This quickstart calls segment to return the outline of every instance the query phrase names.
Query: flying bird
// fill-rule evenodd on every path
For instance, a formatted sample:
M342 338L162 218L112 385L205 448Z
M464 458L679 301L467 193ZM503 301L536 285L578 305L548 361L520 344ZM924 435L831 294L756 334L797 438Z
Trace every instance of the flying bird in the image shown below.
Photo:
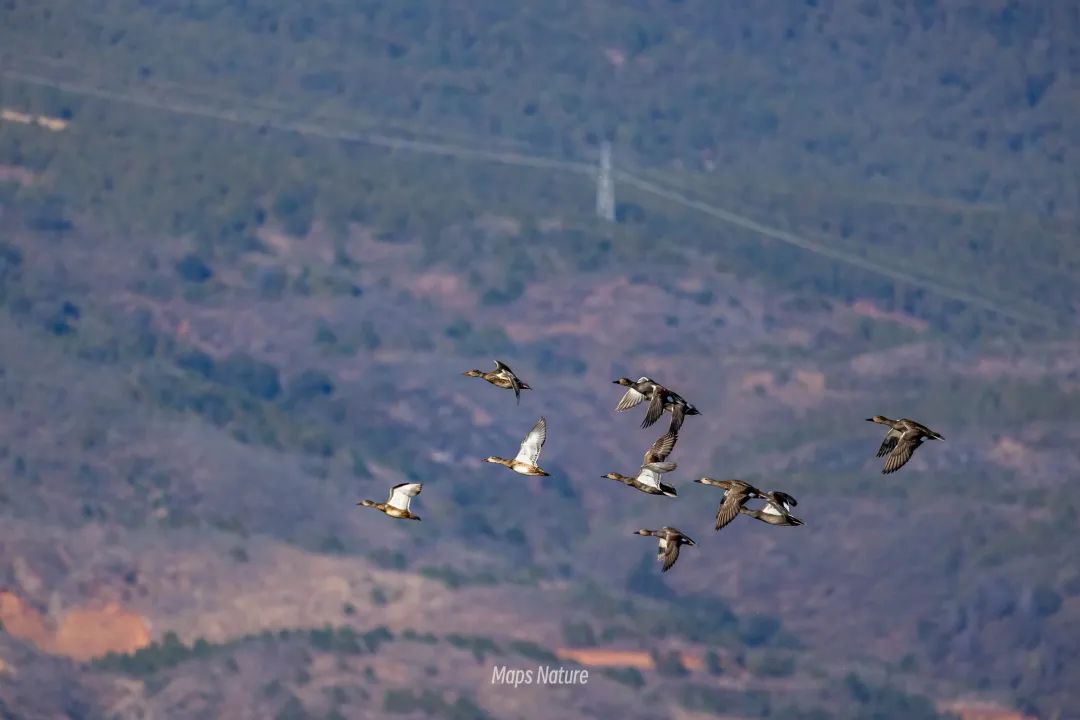
M877 415L866 421L888 426L890 428L882 442L875 457L887 456L881 474L887 474L897 471L910 460L915 450L927 439L945 441L943 436L918 422L904 418L895 421L885 416Z
M630 409L647 400L649 404L641 427L646 428L656 422L665 411L672 412L672 417L669 428L676 433L681 427L686 415L701 415L696 407L686 401L683 397L643 375L636 381L623 377L612 382L628 388L615 408L619 412Z
M613 472L607 474L601 477L618 481L645 493L673 497L678 496L675 488L660 481L661 473L671 472L677 468L677 463L665 461L673 449L678 437L676 432L669 430L666 434L656 440L646 452L643 459L643 463L637 476L628 476Z
M800 526L804 524L802 520L790 514L790 510L796 503L795 499L783 492L774 491L765 494L766 504L760 509L751 508L744 505L739 508L739 512L771 525L782 526Z
M471 377L479 377L500 388L513 390L518 403L520 405L520 390L532 390L530 386L522 381L505 363L495 359L496 370L488 372L472 369L462 374Z
M741 480L736 479L716 480L705 476L694 481L700 484L722 488L724 492L724 497L716 513L715 531L718 531L731 522L739 513L748 500L755 498L763 498L763 493L753 486Z
M537 464L538 458L547 436L547 427L545 418L541 417L523 440L518 453L514 459L507 459L496 456L488 457L483 461L503 465L520 474L535 476L548 476L549 473L541 469Z
M716 531L720 530L740 514L744 514L767 523L775 525L803 525L802 521L790 514L791 509L798 504L795 498L782 491L762 491L746 482L737 479L719 480L704 477L694 481L701 484L719 487L725 490L724 498L716 513ZM765 500L765 506L756 509L747 506L747 502L753 499Z
M357 505L376 509L393 518L415 520L420 521L420 517L410 511L411 499L421 493L422 483L403 483L392 487L388 499L385 503L379 503L366 499L359 501Z
M644 536L658 537L658 551L657 560L663 560L662 572L666 572L674 565L678 558L681 545L695 546L695 542L676 528L665 526L659 530L639 529L633 534Z
M794 497L782 491L768 491L759 495L766 503L761 509L754 509L744 505L740 507L739 512L772 525L783 526L799 526L805 523L791 514L790 510L798 504Z

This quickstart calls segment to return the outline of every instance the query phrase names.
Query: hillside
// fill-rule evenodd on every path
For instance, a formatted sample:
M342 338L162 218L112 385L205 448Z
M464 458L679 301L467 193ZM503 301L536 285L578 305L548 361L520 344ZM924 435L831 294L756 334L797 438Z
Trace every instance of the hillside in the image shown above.
M3 9L0 106L65 120L64 128L12 121L0 123L0 597L0 704L5 716L334 717L936 717L951 700L976 697L1041 718L1068 717L1080 626L1080 575L1070 561L1076 550L1080 387L1074 158L1067 108L1075 106L1075 12L978 5L842 13L808 3L781 5L760 17L703 3L573 4L543 13L480 1L453 15L424 2L398 13L376 3L285 6L274 3L10 4ZM633 470L658 429L640 430L636 413L615 414L615 376L657 377L698 405L675 447L677 499L645 497L600 476ZM793 493L806 527L776 529L746 520L712 534L717 491L689 482L703 475L744 478ZM638 668L596 666L586 687L508 689L489 683L492 664L583 663L607 650ZM920 418L946 435L895 475L880 475L873 413ZM552 478L519 478L479 459L510 452L540 414L551 426L544 459ZM616 140L618 223L595 220L589 164L601 136ZM405 479L424 482L419 523L395 523L354 505ZM654 546L630 533L665 523L696 538L672 573L659 575ZM386 137L554 161L545 167L341 138L372 129ZM460 374L503 358L536 389L521 399ZM768 225L771 235L672 199L672 192ZM259 110L267 125L221 117ZM784 233L829 251L797 248ZM39 677L56 692L27 692Z

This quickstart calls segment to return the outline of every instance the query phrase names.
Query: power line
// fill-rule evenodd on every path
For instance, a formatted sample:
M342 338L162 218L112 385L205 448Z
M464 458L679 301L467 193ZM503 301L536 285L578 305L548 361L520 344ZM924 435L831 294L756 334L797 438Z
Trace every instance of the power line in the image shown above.
M597 191L596 210L599 217L608 222L614 222L616 218L616 211L614 189L614 184L612 178L612 152L610 142L604 141L602 145L600 161L597 176Z
M374 131L353 131L331 128L310 122L277 120L267 117L254 117L234 110L214 109L176 101L98 88L6 69L0 73L5 77L29 84L57 89L71 93L163 111L257 127L264 127L327 139L360 143L384 148L518 166L552 170L594 177L598 170L592 163L552 158L523 153L483 149L450 143L402 138ZM931 291L948 298L967 303L1015 320L1053 330L1058 328L1042 315L1031 315L1004 308L983 297L874 262L849 252L839 250L705 202L693 199L679 192L625 171L612 169L611 176L643 192L703 213L723 222L860 269Z
M1040 316L1017 312L1000 306L985 298L889 267L841 250L837 250L781 229L769 226L727 210L692 198L626 172L615 170L615 176L623 182L645 192L706 214L727 223L785 243L889 278L933 291L940 295L974 305L1012 319L1050 329L1056 329L1056 325Z
M584 175L595 174L595 166L589 163L551 158L514 152L489 150L442 142L403 138L372 131L350 131L329 128L311 122L274 120L266 117L254 117L230 110L208 108L180 102L97 88L16 71L2 71L4 77L30 84L62 90L70 93L130 104L163 111L257 127L264 127L327 139L359 143L399 150L485 161L502 164L559 170Z

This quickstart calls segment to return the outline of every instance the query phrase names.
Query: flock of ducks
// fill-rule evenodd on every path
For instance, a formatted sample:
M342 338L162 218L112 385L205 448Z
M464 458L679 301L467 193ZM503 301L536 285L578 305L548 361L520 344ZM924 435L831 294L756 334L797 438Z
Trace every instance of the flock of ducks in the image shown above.
M641 428L651 427L666 412L672 414L667 432L655 441L645 453L637 475L630 476L612 472L603 476L647 494L677 497L676 488L661 481L662 475L674 471L678 464L668 461L686 416L702 414L680 395L647 377L641 377L636 381L623 377L612 382L628 388L614 409L620 413L649 402ZM724 494L715 516L715 530L719 531L741 514L774 526L802 526L803 521L791 514L798 501L790 494L777 490L763 491L742 480L734 479L718 480L703 476L694 482L722 489ZM918 422L904 418L895 420L877 414L866 421L887 426L889 430L878 449L877 457L885 457L882 474L896 472L910 460L915 450L927 440L944 440L943 436ZM547 420L542 416L524 438L515 457L511 459L495 456L485 457L485 462L501 465L526 476L550 476L537 462L547 437ZM373 508L397 519L420 520L410 509L411 500L421 492L422 483L403 483L393 487L385 504L363 499L357 505ZM658 560L662 562L662 572L667 572L677 561L681 546L695 546L694 540L675 527L665 526L657 530L639 529L634 534L658 539ZM532 390L503 362L496 360L494 371L469 370L462 374L471 377L478 377L499 388L512 389L519 405L521 390ZM762 506L751 506L749 501L762 501Z

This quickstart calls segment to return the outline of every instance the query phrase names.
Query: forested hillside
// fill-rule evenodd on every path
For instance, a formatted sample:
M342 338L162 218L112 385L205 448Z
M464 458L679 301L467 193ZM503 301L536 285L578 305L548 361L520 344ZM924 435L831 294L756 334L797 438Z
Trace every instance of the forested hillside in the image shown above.
M936 717L950 700L978 698L1039 718L1068 718L1080 651L1080 574L1075 567L1080 426L1078 137L1080 12L1066 3L778 3L746 9L704 0L522 3L176 1L8 2L0 6L0 563L0 707L6 716L539 717ZM614 408L616 376L658 377L696 404L673 454L678 499L647 497L600 476L633 470L655 436ZM713 534L717 491L689 482L700 476L741 477L795 494L804 528L772 528L745 518ZM490 684L491 664L575 663L576 649L639 653L641 667L596 667L587 687L508 690ZM864 419L878 413L919 418L947 436L892 476L872 458L881 437ZM510 452L540 414L551 426L542 479L515 477L479 459ZM424 482L419 523L397 523L354 504L403 481ZM672 572L660 575L654 546L630 533L666 523L696 538ZM595 169L602 140L614 145L617 222L595 217ZM460 373L502 358L535 388L520 400Z

